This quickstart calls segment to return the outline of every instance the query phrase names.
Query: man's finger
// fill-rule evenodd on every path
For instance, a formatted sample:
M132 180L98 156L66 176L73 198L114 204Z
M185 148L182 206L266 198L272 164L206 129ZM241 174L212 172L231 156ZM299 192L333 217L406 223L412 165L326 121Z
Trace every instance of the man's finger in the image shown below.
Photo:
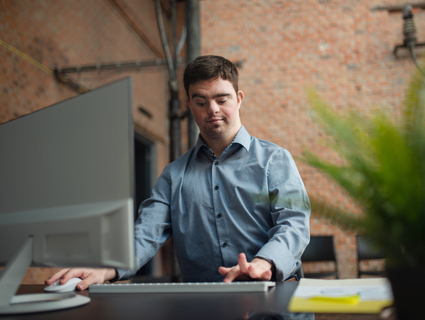
M52 284L63 277L63 275L67 273L70 270L68 269L62 269L53 275L48 279L45 282L46 285L50 285Z
M90 285L97 283L99 283L94 277L90 277L89 275L89 277L83 280L77 285L77 289L82 291L83 290L87 289Z
M252 264L250 264L250 265L248 268L248 274L250 278L255 279L267 281L271 279L272 275L272 271L270 270L264 270L264 269Z
M261 280L267 281L271 280L272 275L272 271L270 270L266 270L263 272L261 272L261 270L256 269L258 270L255 270L255 276L252 276L252 278L255 278Z
M232 268L231 269L224 279L223 282L228 282L226 283L233 282L240 274L240 268L238 264L237 266L236 266Z
M267 281L271 280L272 275L272 271L271 270L267 270L263 272L258 278L258 279L262 280Z
M259 273L257 269L258 268L256 268L252 265L250 265L248 269L248 270L247 274L250 278L255 279L259 278Z
M248 271L249 265L249 264L247 260L246 255L244 253L240 253L238 256L238 264L240 268L240 273L248 275L249 273L249 269Z
M231 268L228 268L220 266L218 270L221 275L225 276L230 272Z
M84 270L82 269L69 269L69 271L64 274L61 281L60 280L60 284L64 284L68 282L70 279L75 278L79 278L83 279L84 277Z

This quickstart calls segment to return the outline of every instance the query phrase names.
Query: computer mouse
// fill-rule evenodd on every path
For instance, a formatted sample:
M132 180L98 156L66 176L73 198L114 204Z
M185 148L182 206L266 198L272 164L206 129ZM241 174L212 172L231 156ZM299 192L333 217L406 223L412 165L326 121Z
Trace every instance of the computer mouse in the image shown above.
M45 291L48 292L58 293L69 292L75 291L76 289L77 284L83 280L79 278L71 278L69 281L62 285L59 284L60 280L58 280L51 285L44 288Z

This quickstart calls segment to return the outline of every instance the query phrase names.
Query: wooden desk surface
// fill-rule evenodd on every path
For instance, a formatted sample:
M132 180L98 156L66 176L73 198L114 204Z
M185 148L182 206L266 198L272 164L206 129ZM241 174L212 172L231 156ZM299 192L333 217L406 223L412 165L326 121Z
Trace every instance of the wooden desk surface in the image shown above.
M45 320L54 319L67 320L102 319L129 319L168 320L172 319L181 320L199 319L206 320L240 320L244 319L259 320L308 320L312 319L321 320L380 320L378 315L342 315L334 314L330 315L320 314L296 314L288 313L287 308L291 296L297 286L297 282L287 282L279 284L273 289L266 293L191 294L89 294L88 290L77 293L90 297L91 301L88 305L59 311L34 314L7 316L0 316L0 320L7 319L41 319ZM17 294L43 293L44 285L22 285Z

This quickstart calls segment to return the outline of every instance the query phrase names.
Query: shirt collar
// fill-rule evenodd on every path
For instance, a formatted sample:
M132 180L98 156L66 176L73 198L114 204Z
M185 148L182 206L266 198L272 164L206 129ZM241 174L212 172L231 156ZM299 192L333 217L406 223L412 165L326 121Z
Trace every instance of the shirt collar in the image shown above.
M241 128L235 137L231 144L237 143L241 145L248 151L249 151L250 147L250 142L251 138L249 134L243 125L242 124ZM195 154L197 155L202 146L204 146L208 148L201 137L200 133L195 147Z

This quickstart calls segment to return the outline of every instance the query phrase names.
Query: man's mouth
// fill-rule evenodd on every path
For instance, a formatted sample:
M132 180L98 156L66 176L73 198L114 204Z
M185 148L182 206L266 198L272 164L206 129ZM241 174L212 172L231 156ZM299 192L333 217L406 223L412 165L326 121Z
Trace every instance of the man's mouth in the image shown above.
M212 119L207 120L207 122L212 123L210 124L215 124L223 120L220 118L214 118Z

